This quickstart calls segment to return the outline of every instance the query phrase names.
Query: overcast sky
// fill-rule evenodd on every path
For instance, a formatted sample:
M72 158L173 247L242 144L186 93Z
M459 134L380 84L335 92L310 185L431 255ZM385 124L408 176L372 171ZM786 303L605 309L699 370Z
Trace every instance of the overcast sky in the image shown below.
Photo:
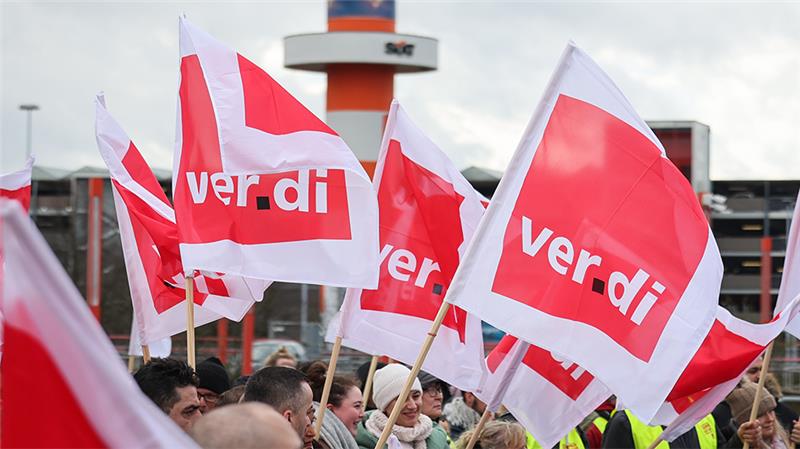
M711 175L713 179L800 179L800 3L660 3L427 2L397 1L397 32L430 36L439 39L439 71L395 77L395 95L419 125L462 168L472 165L504 170L566 42L572 38L606 70L646 120L697 120L711 126ZM1 142L0 171L18 170L23 163L25 144L25 114L17 108L22 103L37 103L42 109L34 113L33 144L40 165L73 168L88 165L103 166L94 141L94 94L104 89L109 107L153 167L171 168L175 126L178 55L178 15L185 12L190 20L265 69L316 114L324 119L326 75L283 69L283 37L290 34L326 31L326 2L177 2L164 5L146 2L1 2L2 46L0 53Z

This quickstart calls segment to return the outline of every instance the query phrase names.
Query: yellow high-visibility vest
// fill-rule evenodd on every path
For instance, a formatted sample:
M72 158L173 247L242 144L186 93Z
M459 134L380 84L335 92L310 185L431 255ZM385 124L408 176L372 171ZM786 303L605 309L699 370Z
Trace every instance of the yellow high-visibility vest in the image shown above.
M647 449L661 434L663 430L662 426L648 426L635 417L630 411L624 410L629 420L635 449ZM700 449L715 449L717 445L716 425L713 416L710 414L697 423L695 427L700 445ZM657 445L655 449L670 449L669 442L663 441Z
M602 416L598 416L598 417L594 419L592 423L597 427L601 434L604 433L608 423L608 419L607 419Z
M581 438L576 429L572 429L566 437L559 441L559 449L586 449ZM526 432L526 445L527 449L550 449L548 448L542 448L541 446L529 432ZM568 439L570 443L566 443Z

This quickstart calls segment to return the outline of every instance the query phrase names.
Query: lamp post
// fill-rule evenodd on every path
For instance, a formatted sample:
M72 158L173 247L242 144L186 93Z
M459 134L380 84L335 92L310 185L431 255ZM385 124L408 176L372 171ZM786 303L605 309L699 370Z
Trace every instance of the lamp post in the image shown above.
M40 109L38 105L34 104L21 104L19 107L20 110L26 111L27 115L27 137L26 154L26 158L30 156L32 152L32 113Z
M40 109L38 105L34 104L20 104L19 109L26 112L27 118L27 128L26 151L26 160L31 156L32 152L32 113ZM36 222L36 212L38 209L38 182L35 182L32 178L31 183L32 190L30 211L32 219Z

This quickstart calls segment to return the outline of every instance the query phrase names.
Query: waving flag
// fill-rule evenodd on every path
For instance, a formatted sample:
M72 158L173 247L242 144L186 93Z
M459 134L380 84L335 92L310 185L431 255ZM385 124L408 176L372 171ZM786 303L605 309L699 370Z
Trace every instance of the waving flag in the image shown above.
M14 172L4 174L0 174L0 198L6 198L18 201L26 212L29 210L31 197L31 187L32 169L34 161L33 156L29 156L26 161L24 168Z
M701 346L668 396L666 402L652 421L655 424L669 425L664 432L663 439L670 441L688 430L707 414L732 391L745 372L775 338L783 332L790 320L800 312L800 294L786 303L786 308L775 316L769 323L755 324L736 318L724 308L719 307L715 323Z
M382 354L409 364L413 363L439 309L452 277L484 211L480 196L441 150L414 124L400 105L395 100L391 105L374 179L380 207L380 276L377 290L348 289L338 321L334 320L329 328L327 339L332 342L337 335L343 336L343 345L371 354ZM430 373L463 390L472 391L478 388L483 372L483 340L480 320L453 306L446 317L423 368Z
M288 93L263 70L182 18L180 22L181 78L179 97L179 135L175 154L173 183L174 201L184 266L256 278L347 287L375 288L377 282L378 252L377 203L371 182L356 158L341 138Z
M799 227L794 225L800 222L800 209L800 192L798 192L798 196L796 200L791 223L793 224L789 230L780 287L774 311L776 315L786 309L791 300L800 294L800 231ZM800 339L800 319L795 315L789 317L790 319L785 331Z
M661 144L607 75L582 51L570 43L495 194L484 218L451 286L448 300L500 329L547 350L562 354L594 374L639 416L647 421L654 416L713 323L723 266L708 224L689 182L667 158Z
M96 128L98 147L111 175L115 204L138 331L141 344L149 344L186 330L185 281L178 246L177 228L172 207L151 170L127 135L106 109L101 96L96 103ZM206 272L194 276L195 325L199 326L223 317L239 321L255 301L260 301L269 283L259 280L250 280L239 277Z
M477 396L486 403L490 410L495 411L502 403L524 428L529 431L543 448L549 448L555 445L612 394L610 390L587 371L565 358L506 335L486 358L488 375Z
M134 314L131 325L131 332L129 341L128 352L128 356L143 356L143 350L140 340L141 328L136 321L135 314ZM151 342L148 346L149 352L151 357L165 358L170 356L172 347L171 337L167 337L159 341Z
M0 369L3 385L1 392L2 410L0 417L3 447L116 447L191 448L196 446L178 427L141 392L127 372L114 348L47 244L30 220L14 202L0 199L0 250L7 260L0 274L0 309L4 334L4 351Z
M698 351L692 359L654 420L659 424L669 424L662 437L669 442L688 429L714 408L734 388L745 372L773 340L784 330L796 335L800 325L798 317L800 296L798 249L800 242L800 231L793 225L789 233L784 267L774 317L768 324L754 324L735 318L726 310L719 307L714 325ZM800 218L800 208L795 207L792 223L797 223Z

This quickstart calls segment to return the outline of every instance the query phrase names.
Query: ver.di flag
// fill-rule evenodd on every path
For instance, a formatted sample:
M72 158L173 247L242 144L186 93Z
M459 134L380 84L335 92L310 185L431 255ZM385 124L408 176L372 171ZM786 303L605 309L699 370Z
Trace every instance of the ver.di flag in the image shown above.
M441 305L452 277L484 211L483 200L448 158L413 122L397 101L392 102L375 173L374 183L377 187L380 210L380 276L377 290L348 289L341 312L329 327L327 338L332 343L340 335L345 346L367 353L384 355L412 365ZM462 390L473 391L478 388L483 374L483 340L480 320L456 307L451 307L422 367L428 372Z
M569 358L595 375L643 420L653 417L714 322L722 271L720 256L705 216L688 181L666 156L663 147L613 82L585 53L570 43L527 129L452 284L448 299L494 326L531 343Z
M378 213L376 197L368 175L342 139L260 68L181 17L180 22L180 82L178 112L178 133L174 164L173 191L184 268L222 272L255 278L346 287L375 288L378 274Z
M768 323L754 324L735 317L723 307L719 307L715 323L701 346L668 396L666 401L652 421L655 424L669 425L662 436L666 441L670 441L688 430L707 414L733 390L746 371L774 339L784 331L787 325L800 311L800 295L785 304L786 308L780 312Z
M499 343L486 357L487 377L476 395L487 404L489 410L495 411L503 404L525 429L531 433L542 448L553 447L612 394L610 390L583 368L563 357L507 335Z
M655 419L658 424L669 424L662 437L668 441L674 439L713 409L735 386L753 362L783 330L796 335L800 322L797 316L800 309L797 304L800 299L800 270L799 256L800 231L793 225L789 232L781 282L773 319L767 324L753 324L734 317L726 310L720 307L714 325L696 355L692 359ZM800 209L796 205L791 223L797 223L800 218Z
M28 156L24 167L18 171L7 173L0 173L0 198L6 198L18 201L22 206L25 211L29 210L31 198L31 187L32 169L34 162L33 156Z
M121 448L126 447L195 448L194 442L143 394L128 373L118 354L68 276L33 223L15 202L0 199L0 252L6 260L0 273L0 313L4 335L4 353L0 363L2 412L0 418L3 447L68 447Z
M96 102L96 129L98 148L109 170L134 311L139 341L147 345L186 330L185 281L178 247L177 230L172 207L153 173L129 137L107 110L101 95ZM194 277L195 326L199 326L223 317L239 321L255 301L260 301L269 282L202 271Z

